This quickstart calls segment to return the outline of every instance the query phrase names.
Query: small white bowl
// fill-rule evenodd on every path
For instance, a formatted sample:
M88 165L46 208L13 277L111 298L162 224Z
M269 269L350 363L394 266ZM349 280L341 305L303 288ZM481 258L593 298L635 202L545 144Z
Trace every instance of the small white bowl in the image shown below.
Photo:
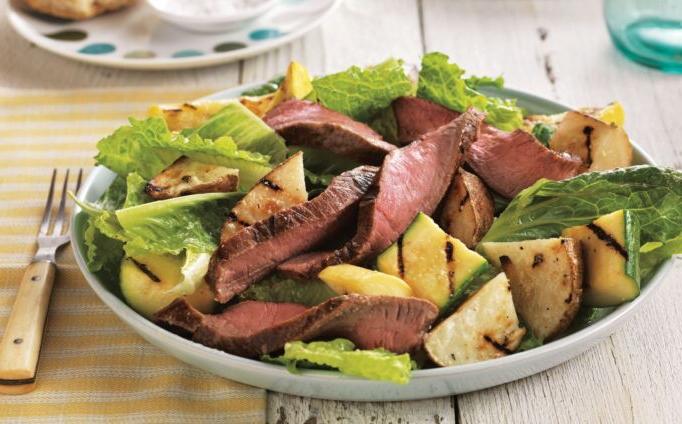
M226 14L218 14L210 16L196 16L165 8L164 1L160 0L147 0L147 3L157 15L163 20L180 27L195 32L210 33L227 32L237 30L272 9L279 0L266 0L256 7Z

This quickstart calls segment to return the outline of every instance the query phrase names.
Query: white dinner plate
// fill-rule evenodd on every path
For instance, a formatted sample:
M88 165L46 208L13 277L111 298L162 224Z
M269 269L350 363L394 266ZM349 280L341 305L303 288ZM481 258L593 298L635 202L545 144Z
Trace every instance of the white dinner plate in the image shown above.
M609 336L629 318L633 316L663 283L665 275L672 267L672 260L667 261L650 281L643 285L640 295L634 300L620 306L607 316L587 328L531 350L487 361L444 368L437 368L413 371L410 384L401 385L345 376L333 371L304 370L298 375L289 373L285 367L244 358L204 346L176 335L154 324L138 314L86 268L82 237L84 214L75 213L71 225L72 244L78 265L92 288L104 303L146 340L179 359L217 375L240 382L280 392L316 398L361 401L388 401L422 399L462 393L486 388L515 380L546 370L572 358ZM490 94L519 99L517 104L531 113L556 113L567 110L566 106L525 93L508 89L485 90ZM115 178L115 174L104 167L96 167L78 193L79 200L96 201ZM208 97L212 99L225 99L237 97L244 90L259 84L252 84L223 91ZM654 164L652 158L633 142L635 164Z
M19 0L9 0L7 10L9 22L20 35L40 47L62 56L76 60L111 67L149 70L191 68L230 62L259 54L287 43L315 28L340 4L342 0L279 0L275 6L265 14L234 31L222 33L203 33L186 30L158 18L149 5L140 0L133 6L84 21L74 21L52 18L32 12Z

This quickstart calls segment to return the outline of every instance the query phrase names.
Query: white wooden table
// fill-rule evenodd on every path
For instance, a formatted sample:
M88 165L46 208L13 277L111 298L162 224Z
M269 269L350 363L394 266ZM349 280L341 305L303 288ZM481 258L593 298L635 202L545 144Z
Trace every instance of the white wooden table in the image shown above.
M340 70L351 65L374 64L392 55L416 64L424 51L441 50L473 74L504 75L508 85L572 105L603 105L618 98L627 111L626 130L662 164L682 169L682 77L660 73L626 61L611 45L603 21L600 1L462 0L349 0L319 29L281 49L238 63L197 70L156 72L137 72L107 69L74 63L38 49L17 36L3 19L0 23L0 86L19 88L76 88L80 87L197 85L226 87L267 78L282 71L291 59L299 60L317 74ZM678 258L666 284L648 305L609 339L578 358L533 377L480 392L460 396L412 402L366 403L324 401L272 393L269 397L268 421L273 423L455 423L502 422L539 423L558 422L669 423L682 422L682 292L678 285L682 279L682 260Z

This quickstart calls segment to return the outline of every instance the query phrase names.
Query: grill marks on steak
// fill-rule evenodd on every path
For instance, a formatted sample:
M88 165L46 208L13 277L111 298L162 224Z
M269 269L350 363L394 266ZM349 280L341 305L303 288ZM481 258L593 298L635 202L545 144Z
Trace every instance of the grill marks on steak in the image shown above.
M501 195L510 198L542 178L558 180L572 177L580 173L577 158L551 150L536 141L534 137L526 132L519 130L509 133L484 124L478 141L472 146L467 155L467 163L486 184ZM392 102L398 128L399 142L404 143L440 126L459 114L431 101L413 97L402 97Z
M353 239L337 250L327 253L308 254L302 258L295 258L281 265L278 270L286 275L302 278L314 277L327 266L343 263L360 264L390 246L407 228L418 212L432 214L448 188L454 173L464 161L464 153L477 138L484 115L474 110L469 110L453 121L423 136L418 140L386 156L376 181L359 206L357 231Z
M155 320L158 324L189 337L196 342L234 354L247 357L256 357L283 349L286 342L299 340L304 341L341 337L349 339L360 349L384 348L397 353L414 352L422 345L423 336L437 316L438 310L432 303L421 299L377 296L345 295L333 298L317 306L308 309L299 305L252 301L243 302L229 308L217 315L205 315L196 310L183 299L178 299L155 315Z
M397 148L393 145L384 141L382 137L368 126L352 119L345 115L326 108L320 104L308 101L293 99L280 104L271 111L264 117L264 121L284 138L288 144L324 149L345 157L356 160L360 163L376 165L380 164L387 153Z
M582 163L580 159L565 153L559 153L549 149L541 144L529 133L519 130L510 133L488 126L482 130L478 141L469 150L467 156L467 162L479 177L485 181L487 185L504 197L511 198L540 179L562 180L579 174Z
M375 179L378 169L371 166L361 166L335 177L325 191L313 199L277 213L266 219L243 229L222 243L212 257L207 276L207 280L213 289L217 301L224 303L272 271L280 263L294 256L316 247L329 236L353 220L356 215L358 203Z

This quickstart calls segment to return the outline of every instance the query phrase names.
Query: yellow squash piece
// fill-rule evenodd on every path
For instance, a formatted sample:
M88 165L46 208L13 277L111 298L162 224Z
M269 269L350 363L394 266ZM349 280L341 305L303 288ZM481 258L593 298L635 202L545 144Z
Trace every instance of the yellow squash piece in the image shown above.
M208 101L186 102L188 103L169 105L153 105L148 111L149 117L160 117L164 119L171 131L179 131L186 128L197 128L220 111L232 101L230 100L206 100Z
M303 99L313 90L312 81L306 68L296 61L292 61L289 65L283 81L275 92L261 96L254 97L244 96L239 99L241 103L259 117L263 116L269 111L279 104L287 100L294 99Z
M413 292L409 285L401 279L391 275L348 264L342 264L327 267L320 272L318 277L328 285L332 290L340 295L347 294L359 294L371 296L380 296L409 297L413 296Z

